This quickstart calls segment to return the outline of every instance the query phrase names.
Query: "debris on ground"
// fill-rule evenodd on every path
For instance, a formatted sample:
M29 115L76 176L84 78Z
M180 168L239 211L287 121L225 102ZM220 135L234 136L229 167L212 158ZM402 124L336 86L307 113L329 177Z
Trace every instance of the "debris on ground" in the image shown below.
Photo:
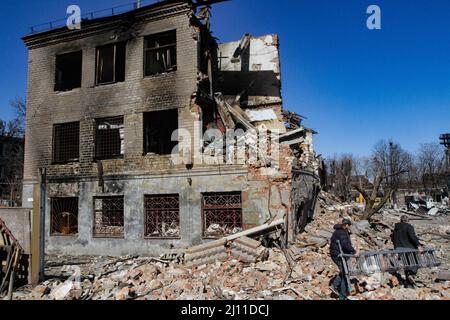
M362 251L392 250L390 238L394 226L403 214L400 210L385 210L373 217L372 221L359 221L359 204L342 204L328 193L322 193L319 198L320 211L288 250L281 247L264 248L251 231L244 231L233 236L182 251L178 250L164 255L159 258L125 257L120 259L108 257L67 257L53 256L47 257L46 280L35 288L29 286L21 288L14 293L14 299L25 300L246 300L250 299L279 300L328 300L337 298L330 288L330 284L339 272L329 256L329 243L334 226L347 216L353 220L352 242ZM415 279L416 289L404 287L404 275L384 273L371 276L358 276L352 280L353 291L351 299L364 300L450 300L449 259L449 242L450 221L447 215L439 215L426 220L420 219L412 222L425 246L435 248L442 266L430 269L420 269ZM282 220L272 222L257 229L261 231L283 224Z

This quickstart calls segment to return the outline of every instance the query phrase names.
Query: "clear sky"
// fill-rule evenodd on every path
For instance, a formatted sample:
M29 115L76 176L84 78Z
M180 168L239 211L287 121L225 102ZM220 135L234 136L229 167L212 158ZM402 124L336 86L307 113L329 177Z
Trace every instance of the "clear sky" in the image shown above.
M320 132L315 141L318 152L327 155L342 153L368 154L377 140L392 138L414 153L420 143L437 142L440 134L450 131L450 0L279 0L275 1L253 0L234 0L213 6L213 27L215 36L222 42L240 39L245 32L257 36L276 32L280 36L282 59L282 76L285 107L307 117L305 124ZM27 52L20 38L29 31L29 26L66 17L66 8L73 3L79 5L84 13L129 3L133 0L23 0L19 1L3 0L0 13L1 46L0 51L0 118L7 119L12 116L7 103L16 96L26 96ZM382 30L368 30L366 26L366 8L373 4L380 5L382 17Z

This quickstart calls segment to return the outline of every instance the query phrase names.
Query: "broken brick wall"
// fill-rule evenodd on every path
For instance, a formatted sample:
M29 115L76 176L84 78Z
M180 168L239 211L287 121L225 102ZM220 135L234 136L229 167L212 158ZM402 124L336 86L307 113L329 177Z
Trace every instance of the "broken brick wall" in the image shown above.
M187 15L189 6L177 4L171 9L177 11L162 19L144 17L138 35L127 40L125 81L102 86L95 86L96 47L112 41L118 30L109 28L100 33L91 31L83 38L53 38L43 39L41 44L36 41L29 45L29 59L27 133L25 157L25 199L32 198L32 184L37 182L37 168L47 168L49 178L73 177L78 178L94 178L97 174L97 166L93 163L94 151L94 119L120 115L124 115L125 138L125 148L124 159L107 161L104 165L105 172L125 172L156 170L163 168L170 169L170 164L165 157L143 157L143 112L154 111L177 108L179 113L179 127L193 131L193 118L189 110L192 95L196 90L198 62L198 52L197 31L193 28ZM176 72L147 77L143 75L143 66L144 36L173 29L177 30L177 52L178 68ZM53 124L80 121L80 162L64 165L52 165L52 144ZM55 55L78 50L83 50L82 84L80 88L65 92L54 92L55 70ZM161 14L169 14L162 9Z

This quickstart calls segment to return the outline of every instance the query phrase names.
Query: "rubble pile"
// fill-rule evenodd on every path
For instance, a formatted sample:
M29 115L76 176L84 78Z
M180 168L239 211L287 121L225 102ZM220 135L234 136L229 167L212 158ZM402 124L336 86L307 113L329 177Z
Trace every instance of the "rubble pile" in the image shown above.
M389 236L403 212L394 210L386 210L376 216L371 222L358 220L359 206L355 204L342 204L330 195L322 193L319 198L320 209L314 220L307 226L305 231L289 249L276 248L262 249L259 242L245 237L225 242L230 254L220 251L220 241L188 249L185 256L179 252L157 258L130 257L119 259L104 257L48 257L46 274L49 279L34 288L24 287L14 292L14 299L59 300L209 300L246 300L250 299L281 300L313 300L337 298L330 289L330 283L339 272L329 256L329 243L334 225L339 223L343 217L349 217L354 221L352 241L360 251L376 251L393 248ZM412 221L419 236L426 246L436 248L442 264L439 268L419 270L416 280L417 289L407 289L402 284L402 277L386 273L352 279L353 289L352 299L365 300L450 300L449 253L450 222L447 216ZM212 256L216 249L217 259Z

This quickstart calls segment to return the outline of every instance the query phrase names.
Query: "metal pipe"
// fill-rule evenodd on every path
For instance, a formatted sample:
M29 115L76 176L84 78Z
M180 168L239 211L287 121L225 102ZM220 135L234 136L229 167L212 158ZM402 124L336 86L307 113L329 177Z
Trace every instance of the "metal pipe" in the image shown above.
M39 255L39 277L40 281L44 281L45 275L45 216L46 204L45 206L46 198L46 174L45 169L41 169L41 174L40 189L41 189L40 196L40 232Z

